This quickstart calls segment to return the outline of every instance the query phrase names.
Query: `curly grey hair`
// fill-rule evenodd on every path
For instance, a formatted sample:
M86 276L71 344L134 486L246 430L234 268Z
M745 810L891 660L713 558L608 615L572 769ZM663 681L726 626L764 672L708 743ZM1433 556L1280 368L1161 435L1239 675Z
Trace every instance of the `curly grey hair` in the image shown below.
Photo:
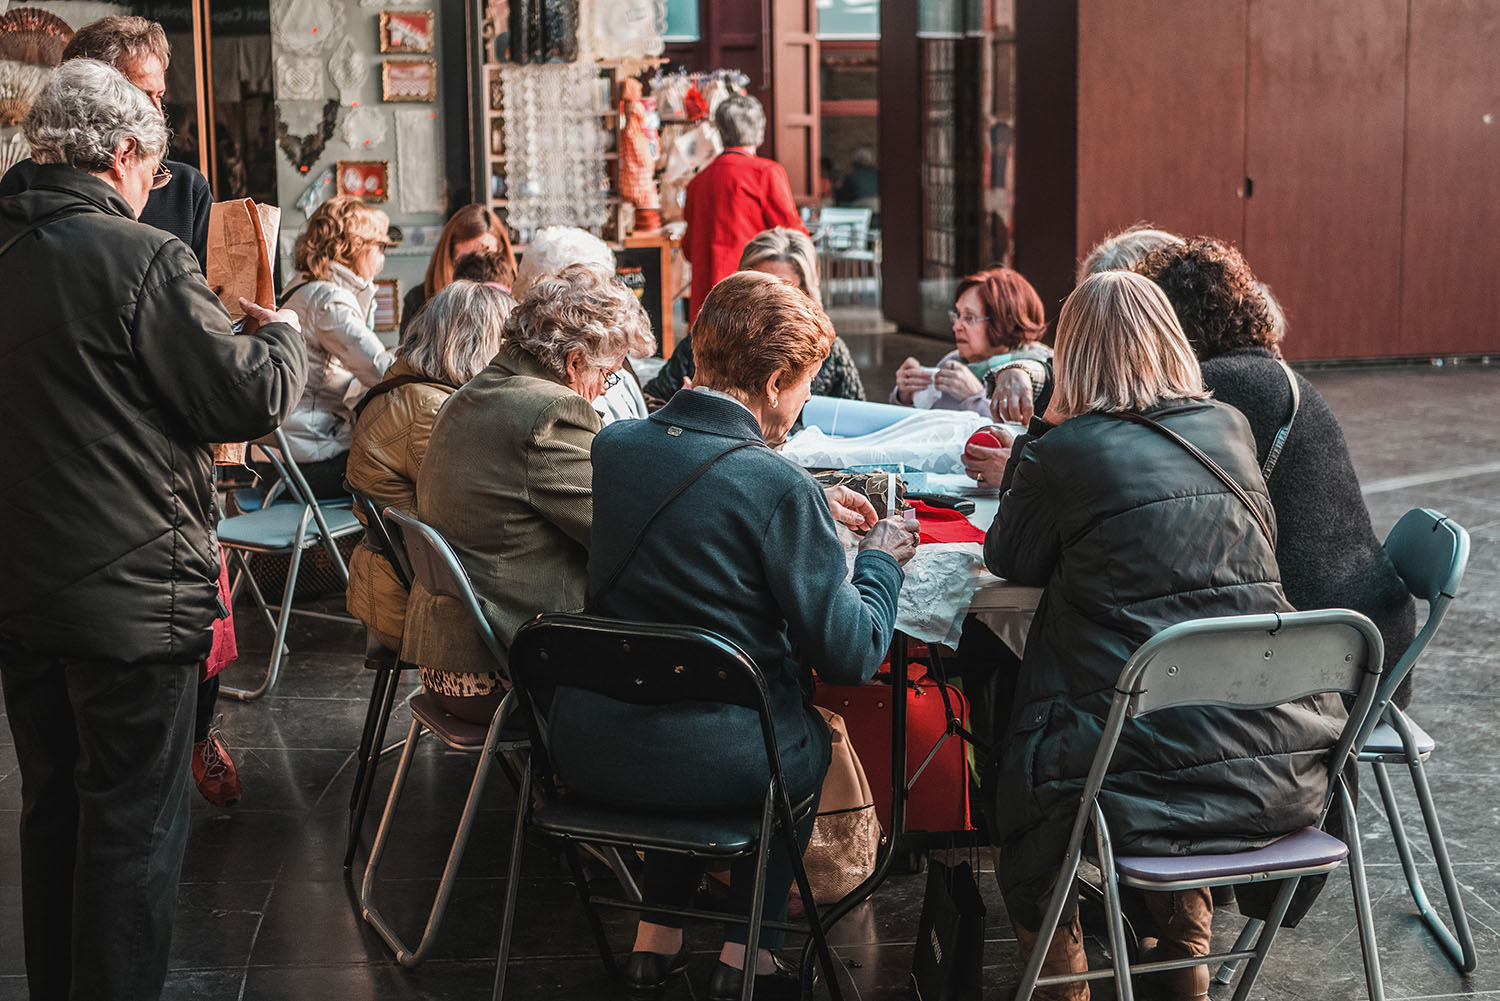
M513 295L520 301L532 285L543 278L554 276L570 265L581 264L589 265L612 274L616 265L615 254L602 239L580 228L560 226L551 226L538 229L523 251L517 267L517 276L512 288Z
M508 351L528 353L561 380L567 377L567 358L575 351L581 351L587 364L609 367L624 354L647 355L654 351L655 341L649 319L637 296L612 273L586 264L574 264L534 282L506 321L504 345Z
M458 280L451 283L426 303L412 320L398 353L418 372L456 387L461 387L476 375L498 353L505 323L516 304L511 296L500 289L467 280Z
M748 95L732 94L719 103L714 113L715 123L725 147L757 147L763 144L766 126L766 115L763 107L757 99Z
M169 134L164 118L147 96L115 68L96 59L73 59L58 66L21 123L34 160L40 164L61 163L86 172L98 173L109 169L116 151L125 140L134 140L139 157L159 158L166 152Z

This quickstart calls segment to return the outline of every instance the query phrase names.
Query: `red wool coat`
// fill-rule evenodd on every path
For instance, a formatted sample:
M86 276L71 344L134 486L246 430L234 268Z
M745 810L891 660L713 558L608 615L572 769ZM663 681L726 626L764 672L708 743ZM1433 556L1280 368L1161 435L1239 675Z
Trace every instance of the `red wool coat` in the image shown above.
M719 280L737 270L744 246L758 233L772 227L787 227L807 232L793 200L787 175L780 163L731 148L712 161L687 186L684 212L688 224L683 249L693 268L688 321L692 322L712 286Z

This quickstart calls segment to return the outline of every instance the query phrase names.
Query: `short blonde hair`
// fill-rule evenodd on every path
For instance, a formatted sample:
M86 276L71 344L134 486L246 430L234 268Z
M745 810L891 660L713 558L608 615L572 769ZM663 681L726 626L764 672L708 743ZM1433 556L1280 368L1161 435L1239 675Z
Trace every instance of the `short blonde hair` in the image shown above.
M801 290L815 301L822 301L815 249L809 237L801 231L785 227L777 227L760 232L747 243L740 258L738 270L755 270L759 264L774 262L787 264L797 272L802 284Z
M730 274L715 285L701 307L691 331L697 385L722 391L738 391L752 395L762 393L769 378L780 369L795 377L819 366L827 358L835 336L834 328L820 306L808 296L770 275L749 270Z
M545 368L562 380L567 377L567 358L575 351L581 351L587 363L599 366L613 364L622 354L649 355L656 347L650 320L635 293L611 272L589 265L577 264L535 281L507 318L504 333L504 348L514 353L518 351L530 354Z
M308 219L304 231L298 236L294 245L294 265L297 270L317 280L329 280L333 263L351 266L354 257L364 245L388 240L389 219L385 212L370 206L355 196L336 196L321 204Z
M1165 294L1153 281L1132 272L1106 271L1087 277L1065 301L1059 318L1054 360L1056 388L1048 409L1048 419L1055 423L1090 412L1145 411L1163 400L1200 400L1208 397L1198 361Z

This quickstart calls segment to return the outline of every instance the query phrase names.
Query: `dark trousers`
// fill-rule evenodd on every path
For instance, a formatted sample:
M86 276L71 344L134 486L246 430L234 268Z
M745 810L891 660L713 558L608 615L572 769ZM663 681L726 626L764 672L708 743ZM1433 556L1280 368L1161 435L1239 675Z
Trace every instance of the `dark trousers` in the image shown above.
M158 997L164 984L181 867L189 826L189 777L198 664L139 665L41 656L0 645L0 675L22 779L20 831L23 929L31 1001L146 999Z
M214 719L216 704L220 689L219 674L199 683L196 688L193 739L195 743L207 740Z
M316 461L299 462L298 467L315 498L337 500L349 496L343 485L347 468L348 452L343 452L328 459ZM269 486L279 478L274 465L269 462L252 462L251 466L261 478L260 482L263 487Z

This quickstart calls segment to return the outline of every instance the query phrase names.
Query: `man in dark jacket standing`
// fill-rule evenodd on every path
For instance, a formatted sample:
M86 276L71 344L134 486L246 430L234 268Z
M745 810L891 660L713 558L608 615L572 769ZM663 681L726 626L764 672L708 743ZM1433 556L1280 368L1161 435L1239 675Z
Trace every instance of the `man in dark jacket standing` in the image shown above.
M58 67L22 126L39 166L28 191L0 200L0 347L7 361L0 376L0 514L8 528L0 540L0 675L22 778L21 851L25 952L32 999L158 997L165 978L178 879L188 828L188 772L197 671L222 608L216 586L218 558L209 442L256 438L277 426L299 398L306 376L305 350L294 316L245 303L253 333L234 337L226 313L205 283L191 252L180 240L135 221L161 171L166 124L149 99L112 67L80 58Z

